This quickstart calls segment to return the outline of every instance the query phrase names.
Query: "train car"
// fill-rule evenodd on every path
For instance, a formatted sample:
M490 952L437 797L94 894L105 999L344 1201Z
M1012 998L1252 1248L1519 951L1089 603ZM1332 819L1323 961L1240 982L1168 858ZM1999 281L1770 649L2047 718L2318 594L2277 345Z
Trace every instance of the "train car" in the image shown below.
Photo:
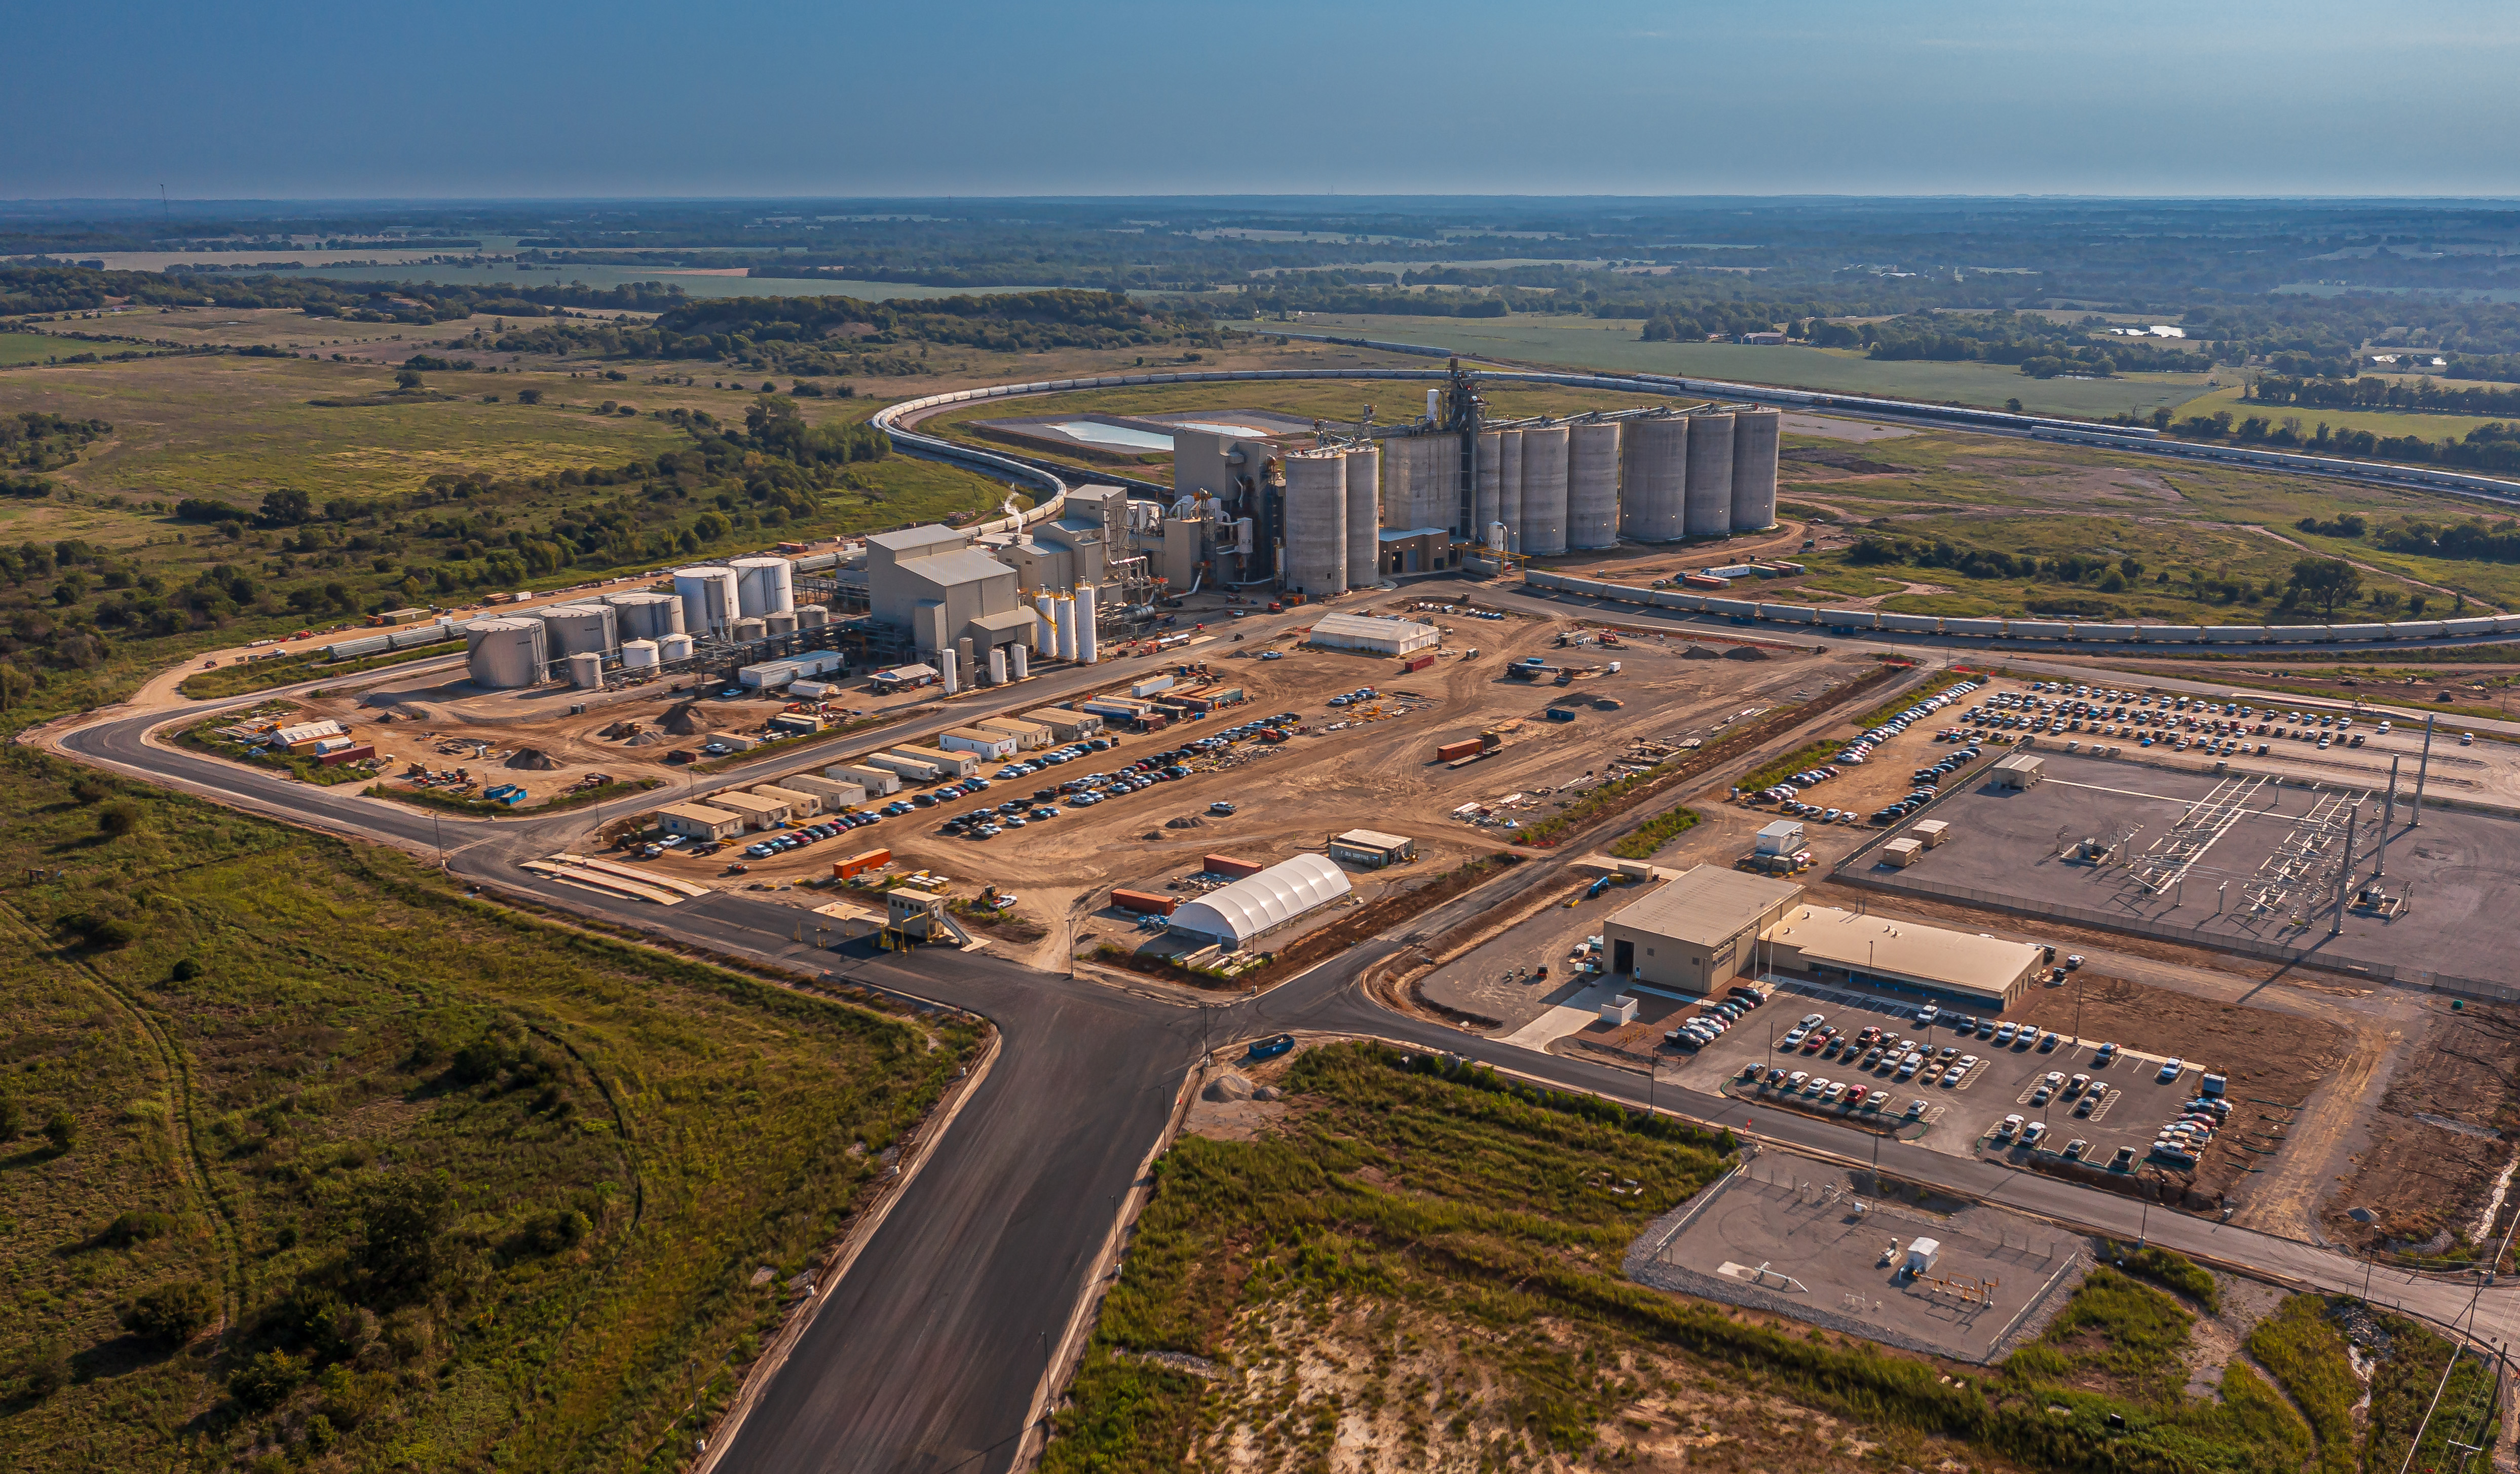
M2446 635L2454 638L2469 638L2494 634L2497 630L2498 620L2493 616L2450 619L2444 622Z
M1950 635L1982 638L2002 638L2005 631L2005 621L1998 618L1948 618L1943 621L1943 633Z
M2446 621L2432 621L2417 620L2397 622L2390 626L2394 632L2392 638L2403 640L2426 640L2443 638L2448 632Z
M1756 617L1758 605L1751 602L1720 599L1707 599L1701 606L1706 613L1730 617Z
M1879 615L1878 629L1886 631L1932 634L1941 633L1941 619L1937 616L1884 612Z
M1705 597L1677 590L1650 590L1650 602L1656 606L1695 611L1703 607Z
M2520 633L2520 614L2500 614L2495 616L2495 632L2498 634Z
M2265 640L2267 632L2264 626L2226 625L2204 627L2202 641L2208 644L2252 644L2261 643Z
M1794 624L1811 624L1816 622L1816 610L1808 606L1772 603L1761 603L1756 606L1757 617L1772 622Z
M1816 611L1816 622L1833 629L1870 630L1878 627L1878 614L1871 610L1823 608Z
M2028 620L2015 619L2008 622L2011 637L2018 640L2064 641L2074 638L2074 625L2064 621Z
M2140 625L2140 638L2143 643L2198 643L2203 637L2202 627L2168 625Z
M2285 644L2324 643L2329 637L2328 627L2323 625L2280 625L2268 627L2268 639L2270 643Z
M2140 626L2130 624L2078 623L2073 624L2071 638L2077 642L2103 643L2133 643L2138 639Z
M2381 643L2395 638L2392 626L2386 624L2360 623L2330 626L2329 637L2335 641L2355 643Z

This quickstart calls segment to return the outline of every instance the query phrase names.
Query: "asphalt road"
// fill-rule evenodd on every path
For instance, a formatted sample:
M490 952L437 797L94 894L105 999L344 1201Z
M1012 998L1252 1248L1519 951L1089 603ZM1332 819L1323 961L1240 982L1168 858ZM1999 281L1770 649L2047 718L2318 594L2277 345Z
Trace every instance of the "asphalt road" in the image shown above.
M197 719L208 707L104 719L62 739L68 751L126 774L323 829L427 852L444 839L453 874L714 949L847 976L910 998L986 1015L1002 1030L1001 1056L718 1459L716 1468L749 1474L1005 1469L1012 1464L1035 1392L1138 1166L1156 1142L1206 1028L1220 1042L1298 1029L1360 1034L1466 1056L1552 1085L1643 1106L1646 1081L1636 1073L1497 1043L1380 1007L1357 985L1363 970L1396 951L1558 873L1582 845L1525 865L1258 998L1207 1009L965 953L933 951L903 957L817 949L790 940L796 910L726 893L664 909L539 879L515 862L560 849L606 819L653 805L653 795L540 819L446 819L143 740L154 727ZM2359 1294L2366 1267L2329 1250L2171 1213L2048 1178L1894 1143L1882 1147L1884 1168L1905 1178L2114 1236L2136 1236ZM1869 1162L1876 1139L1816 1118L1658 1087L1653 1103L1784 1147ZM2390 1273L2375 1277L2373 1296L2450 1324L2468 1311L2469 1288ZM2520 1303L2500 1288L2484 1292L2476 1325L2491 1340L2520 1334ZM1026 683L1022 707L1108 679L1084 669ZM707 780L711 785L762 779L795 761L788 753ZM1570 603L1478 589L1481 600L1542 608ZM971 719L969 704L903 728L921 732ZM1245 632L1280 627L1308 612L1235 622Z

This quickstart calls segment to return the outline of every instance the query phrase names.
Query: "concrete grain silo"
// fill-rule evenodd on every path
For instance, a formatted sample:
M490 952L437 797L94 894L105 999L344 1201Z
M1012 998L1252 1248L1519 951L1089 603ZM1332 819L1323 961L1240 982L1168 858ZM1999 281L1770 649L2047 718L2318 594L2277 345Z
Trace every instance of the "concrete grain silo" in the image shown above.
M1731 530L1754 532L1776 524L1779 424L1779 414L1774 409L1750 409L1735 413L1731 486Z
M1693 416L1688 439L1684 500L1684 532L1688 537L1723 535L1732 529L1732 481L1733 416L1728 413Z
M1522 432L1522 551L1532 557L1561 556L1567 549L1568 465L1568 430L1563 424L1529 427Z
M1522 552L1523 496L1522 491L1523 431L1515 428L1500 432L1500 503L1496 519L1507 528L1507 552Z
M1338 451L1292 452L1285 456L1283 588L1317 599L1341 594L1347 590L1347 534L1345 455Z
M1568 427L1567 538L1569 549L1591 551L1612 548L1617 541L1621 426L1617 422L1577 424Z
M733 559L730 565L738 579L738 608L740 616L756 617L791 611L793 607L792 567L788 558L768 556L755 556Z
M1502 434L1496 431L1486 431L1477 435L1473 503L1472 530L1476 536L1498 518L1502 498Z
M1679 416L1655 416L1629 423L1623 441L1625 468L1621 501L1623 536L1645 542L1671 542L1685 536L1684 496L1689 418Z
M698 638L727 639L729 624L739 615L738 577L732 568L720 565L702 565L675 570L673 576L675 593L684 604L684 631Z
M554 659L582 653L607 654L617 648L619 642L614 608L602 603L552 605L538 611L548 630L549 648Z
M475 620L466 630L470 678L476 684L491 689L519 689L539 684L550 658L546 629L542 619L514 617Z
M1379 447L1350 448L1345 459L1346 577L1350 589L1370 587L1380 579L1379 532L1380 528L1378 480L1381 458Z

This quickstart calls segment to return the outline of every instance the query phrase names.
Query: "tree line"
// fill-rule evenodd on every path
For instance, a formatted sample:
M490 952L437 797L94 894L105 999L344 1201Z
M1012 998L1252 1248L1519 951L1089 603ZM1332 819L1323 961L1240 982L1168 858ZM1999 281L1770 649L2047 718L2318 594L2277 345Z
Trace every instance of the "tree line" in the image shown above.
M2473 386L2455 389L2428 377L2410 381L2371 376L2349 378L2299 378L2272 373L2259 379L2244 394L2244 399L2274 405L2325 409L2408 410L2477 416L2520 416L2520 388Z
M576 285L469 287L396 283L375 284L272 276L233 278L55 266L0 267L0 316L29 316L96 310L119 301L155 306L207 305L231 308L294 308L310 316L425 325L481 314L525 317L548 316L565 307L599 310L664 311L688 299L682 288L652 282L597 289Z

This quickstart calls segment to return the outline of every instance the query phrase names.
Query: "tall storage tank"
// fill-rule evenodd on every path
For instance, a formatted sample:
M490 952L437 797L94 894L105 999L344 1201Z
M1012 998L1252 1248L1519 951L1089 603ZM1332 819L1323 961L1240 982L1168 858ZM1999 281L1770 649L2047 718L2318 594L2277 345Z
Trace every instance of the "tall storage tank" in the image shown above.
M615 609L617 630L623 640L653 640L667 634L681 633L685 629L683 603L673 596L650 592L636 592L606 595L602 602Z
M554 658L591 652L600 655L609 652L618 647L614 608L604 603L572 603L549 606L538 611L548 630L549 646Z
M1476 436L1476 461L1474 469L1472 531L1476 535L1497 519L1501 499L1501 432L1487 431Z
M1522 550L1529 555L1543 557L1561 555L1567 551L1568 470L1568 430L1563 424L1526 428L1522 434Z
M493 689L520 689L538 684L549 659L547 633L542 619L512 617L475 620L466 628L469 673L474 684Z
M1523 511L1522 483L1523 432L1517 428L1500 432L1500 502L1497 518L1507 529L1507 551L1522 552L1521 534Z
M1346 592L1347 551L1346 479L1344 453L1337 451L1290 452L1285 458L1284 530L1285 556L1282 583L1285 588L1317 599Z
M1076 590L1074 601L1076 625L1077 658L1082 664L1093 664L1099 662L1098 607L1096 587L1085 584Z
M739 615L756 617L791 611L793 607L792 569L787 558L755 556L734 559L730 565L737 578Z
M1567 512L1567 541L1572 550L1611 549L1617 541L1621 425L1616 422L1579 424L1569 426Z
M688 632L663 636L656 643L660 661L673 662L691 658L695 650L695 639Z
M1731 486L1731 528L1735 531L1760 530L1775 524L1778 461L1779 414L1774 409L1751 409L1735 413Z
M619 648L624 671L643 671L655 669L659 662L659 650L656 642L644 639L626 640Z
M1688 437L1684 504L1684 533L1692 537L1727 534L1732 528L1732 471L1734 416L1728 413L1693 416Z
M1623 441L1624 482L1621 493L1622 534L1645 542L1674 542L1685 535L1685 489L1689 419L1672 414L1638 420L1627 424Z
M684 631L695 636L715 639L727 639L729 625L739 614L737 574L733 568L717 565L703 565L675 570L673 575L675 594L684 605Z
M1378 476L1381 458L1379 448L1349 449L1346 458L1345 489L1347 582L1351 589L1370 587L1380 579Z

